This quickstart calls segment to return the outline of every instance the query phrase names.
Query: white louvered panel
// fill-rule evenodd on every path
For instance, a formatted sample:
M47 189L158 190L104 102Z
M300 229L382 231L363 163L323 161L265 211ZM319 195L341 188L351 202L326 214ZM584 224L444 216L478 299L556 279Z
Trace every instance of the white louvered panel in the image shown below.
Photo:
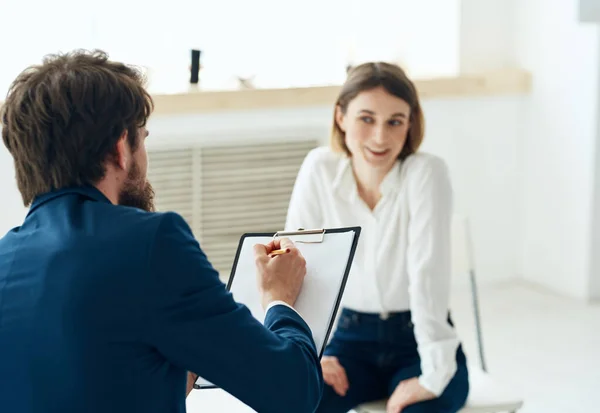
M277 143L228 146L203 148L201 152L201 184L200 209L201 213L200 234L201 243L209 258L224 280L228 278L241 234L248 232L273 232L283 229L292 189L300 166L309 151L318 145L318 140L310 140L288 141Z
M194 169L193 158L193 152L189 149L177 150L153 150L148 152L149 162L148 178L155 191L155 203L158 211L175 211L181 215L193 229L194 219L193 175Z

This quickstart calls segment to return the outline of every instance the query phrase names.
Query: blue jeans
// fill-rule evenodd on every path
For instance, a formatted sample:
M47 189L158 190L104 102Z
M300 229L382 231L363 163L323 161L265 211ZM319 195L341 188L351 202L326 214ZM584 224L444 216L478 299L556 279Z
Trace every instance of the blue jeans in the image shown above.
M376 314L369 314L343 309L335 332L331 341L325 351L325 355L337 357L340 363L344 368L350 385L344 397L339 396L327 383L317 413L345 413L363 403L389 397L400 382L421 375L420 360L411 320L410 312L391 313L385 321ZM454 376L440 397L432 400L415 404L404 409L401 413L455 413L465 404L469 389L468 373L465 356L460 345L457 351L457 370Z

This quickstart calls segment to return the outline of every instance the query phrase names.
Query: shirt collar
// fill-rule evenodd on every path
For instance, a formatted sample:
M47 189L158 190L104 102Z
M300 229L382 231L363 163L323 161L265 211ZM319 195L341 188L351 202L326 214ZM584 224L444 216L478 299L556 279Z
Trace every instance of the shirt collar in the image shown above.
M401 185L401 166L402 162L399 160L397 160L392 168L385 177L380 186L380 190L383 197L396 193L400 189Z
M345 156L339 163L333 183L333 187L339 196L348 201L353 202L357 200L359 196L356 181L352 169L350 157ZM380 190L383 197L389 196L395 193L400 189L401 183L401 167L402 163L399 159L385 177L380 186Z
M28 214L30 214L41 205L55 198L72 194L77 194L99 202L111 203L111 201L99 190L95 187L90 185L64 188L46 193L38 196L33 201Z
M339 162L335 177L333 181L333 189L339 196L349 202L352 202L356 200L358 196L357 188L351 165L350 157L344 156Z

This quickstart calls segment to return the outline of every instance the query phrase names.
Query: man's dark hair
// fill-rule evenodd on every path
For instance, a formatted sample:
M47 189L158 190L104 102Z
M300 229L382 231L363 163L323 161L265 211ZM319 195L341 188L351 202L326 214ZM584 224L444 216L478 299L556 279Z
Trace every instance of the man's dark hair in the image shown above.
M139 128L144 126L153 109L152 98L144 87L144 77L139 71L122 63L110 61L103 51L76 51L71 53L46 56L41 65L32 66L24 70L11 85L5 102L0 110L3 142L14 159L17 183L26 207L40 194L67 187L98 183L105 175L105 161L115 154L117 142L125 130L128 134L128 142L134 152L139 143L137 137Z

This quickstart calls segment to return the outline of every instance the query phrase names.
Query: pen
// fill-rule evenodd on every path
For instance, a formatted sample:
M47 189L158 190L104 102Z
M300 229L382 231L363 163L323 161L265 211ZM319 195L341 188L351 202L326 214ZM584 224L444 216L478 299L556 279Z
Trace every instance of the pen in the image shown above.
M269 255L270 257L274 257L275 256L284 254L290 252L290 251L289 247L288 249L283 249L273 250Z

